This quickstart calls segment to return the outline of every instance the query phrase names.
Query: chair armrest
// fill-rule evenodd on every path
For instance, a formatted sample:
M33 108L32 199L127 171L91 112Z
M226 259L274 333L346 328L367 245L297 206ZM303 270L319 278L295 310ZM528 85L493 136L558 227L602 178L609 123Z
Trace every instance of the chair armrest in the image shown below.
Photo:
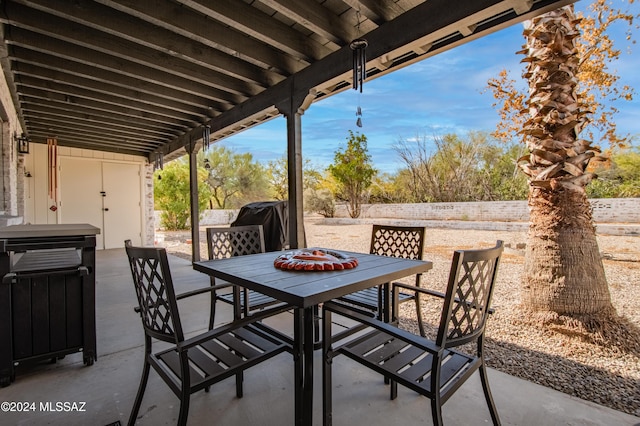
M218 337L231 331L257 322L274 315L284 312L293 308L293 305L285 304L273 308L265 309L257 313L218 327L199 335L185 340L176 344L176 350L180 352L212 339Z
M178 300L196 295L197 295L215 290L216 290L229 287L232 284L226 283L224 284L223 284L212 286L205 287L198 289L186 292L176 295L176 300Z
M394 283L394 287L398 287L428 295L438 297L444 299L445 297L444 293L433 290L402 283L398 282ZM495 310L493 308L489 308L488 311L489 314L493 314ZM458 303L460 303L460 299L456 297L454 300ZM474 307L469 302L465 301L468 306Z
M233 284L225 283L220 285L204 287L202 288L186 292L176 295L176 300L180 300L185 298L220 289L228 287ZM135 306L134 311L139 314L141 310L139 306Z
M323 312L326 311L334 312L338 314L384 332L394 337L410 343L415 346L430 353L437 354L442 352L444 348L438 347L434 342L423 337L409 332L379 320L362 314L337 303L331 301L323 303Z

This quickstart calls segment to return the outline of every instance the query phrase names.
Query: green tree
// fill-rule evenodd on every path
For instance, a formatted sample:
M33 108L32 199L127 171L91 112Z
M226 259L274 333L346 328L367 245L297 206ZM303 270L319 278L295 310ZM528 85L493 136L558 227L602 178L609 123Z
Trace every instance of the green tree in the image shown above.
M337 185L335 180L328 170L325 170L324 174L317 172L312 181L306 188L304 194L304 203L305 211L318 213L325 217L335 217L335 202L334 195L337 191Z
M393 147L407 167L397 177L405 182L410 191L409 200L416 202L454 202L487 200L526 199L526 179L517 173L516 161L520 155L520 147L499 145L490 139L485 132L470 132L465 139L453 134L436 137L432 141L421 135L410 141L401 140Z
M526 176L518 170L517 160L523 155L523 147L518 144L511 144L507 145L491 144L484 148L481 154L482 158L480 171L481 175L479 180L481 188L482 196L480 199L489 201L508 200L526 200L528 192L528 185Z
M253 159L252 153L237 153L225 147L213 146L209 151L198 153L198 163L204 167L207 173L204 181L211 189L211 198L215 203L215 207L220 209L235 208L239 207L246 203L266 198L268 190L264 167Z
M167 163L163 170L157 170L154 175L154 197L155 209L161 211L161 226L168 230L176 230L187 229L190 216L190 189L189 166L184 157ZM206 185L199 185L199 209L203 210L207 205L210 194L209 189ZM198 175L199 181L204 181L207 172L202 168L198 168Z
M350 217L355 218L359 217L361 212L361 207L376 171L373 167L371 162L371 158L368 153L366 136L349 131L349 137L347 141L347 146L343 151L339 149L335 152L334 163L329 166L328 170L335 179L337 183L337 197L348 202L347 206Z
M615 154L607 161L598 164L594 171L598 175L598 179L593 181L587 188L587 195L592 198L640 197L640 149L636 149L632 151L623 151Z
M288 161L285 155L274 161L269 161L266 171L267 180L269 185L271 195L278 200L284 200L288 199ZM309 159L304 159L303 164L303 191L316 188L322 177L321 172L313 165Z

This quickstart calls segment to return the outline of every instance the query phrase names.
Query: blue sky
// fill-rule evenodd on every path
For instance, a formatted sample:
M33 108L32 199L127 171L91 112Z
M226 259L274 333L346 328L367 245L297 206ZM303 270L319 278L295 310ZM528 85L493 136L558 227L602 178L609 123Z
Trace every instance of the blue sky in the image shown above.
M514 54L523 46L522 25L518 24L378 78L365 81L363 94L351 89L311 105L302 117L302 142L303 157L320 169L333 162L335 151L344 147L350 130L365 134L368 140L368 148L375 166L379 171L393 173L404 165L392 147L401 139L408 140L420 135L428 137L453 133L463 136L470 131L492 131L498 121L498 113L492 108L493 98L490 92L483 93L489 79L498 75L501 69L510 70L512 78L519 79L523 66L519 63L523 56ZM283 117L278 118L223 140L220 144L237 152L251 152L256 160L264 163L282 157L286 151L286 123ZM614 66L623 82L638 90L635 101L616 104L621 111L616 119L620 134L630 134L640 138L640 71L640 44L634 45L630 54L627 48L628 42L616 46L624 51ZM363 109L363 128L355 127L357 104ZM576 10L582 10L590 3L585 0L576 3ZM633 3L633 13L640 13L640 4ZM624 35L622 30L614 36L624 43ZM635 37L640 40L640 31L636 30Z

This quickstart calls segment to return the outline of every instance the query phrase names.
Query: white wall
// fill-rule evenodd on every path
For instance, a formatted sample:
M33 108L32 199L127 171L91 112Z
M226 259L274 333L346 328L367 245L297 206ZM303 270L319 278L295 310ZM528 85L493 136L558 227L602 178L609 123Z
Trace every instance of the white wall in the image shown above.
M372 219L379 218L417 220L438 220L519 222L529 222L529 209L526 201L500 201L498 202L468 202L446 203L418 203L396 204L367 204L362 206L361 219ZM594 222L609 223L640 223L640 198L618 198L616 199L591 199L590 201L593 211ZM349 217L345 205L337 205L335 217Z

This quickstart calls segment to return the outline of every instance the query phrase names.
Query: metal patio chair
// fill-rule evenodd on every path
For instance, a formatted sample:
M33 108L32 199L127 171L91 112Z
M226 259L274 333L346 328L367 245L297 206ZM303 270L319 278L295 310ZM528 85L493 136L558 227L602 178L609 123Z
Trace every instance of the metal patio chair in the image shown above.
M206 228L208 255L209 260L228 258L243 255L265 253L265 243L262 225L246 225L240 226ZM211 322L215 315L215 302L219 301L234 305L234 318L239 319L242 315L247 316L253 311L260 310L282 302L264 294L219 280L217 284L215 278L211 276L211 285L216 288L212 291ZM217 290L226 287L232 288L232 292L228 293L218 294Z
M211 385L232 376L236 376L236 396L243 397L243 371L288 349L285 343L255 327L253 323L286 310L287 306L280 306L186 339L183 332L175 293L166 252L163 248L133 247L129 244L125 246L130 266L138 303L138 308L145 334L145 352L142 376L128 424L135 424L144 394L151 366L180 400L178 425L186 425L191 394L203 389L207 391ZM170 346L154 354L152 346L154 340L167 342Z
M344 355L384 376L391 381L391 399L397 397L397 382L430 399L434 425L442 425L442 406L475 371L479 371L485 397L493 423L498 426L500 422L489 386L483 351L484 330L499 263L503 248L503 242L499 240L494 248L475 250L459 250L454 252L447 288L444 296L439 327L435 341L414 334L334 302L325 303L323 307L323 396L324 400L323 413L324 426L332 425L332 364L338 355ZM337 346L332 340L330 325L332 313L336 313L372 328L370 332ZM398 283L394 289L394 305L398 304L398 293L400 288L428 294L423 288ZM475 343L475 354L471 355L454 349L460 345Z
M380 255L419 260L423 260L425 227L392 226L388 225L373 225L370 249L370 253ZM383 285L362 290L339 298L337 302L352 305L382 320L383 304ZM416 310L420 334L424 336L424 328L422 320L420 300L416 297L415 293L402 291L399 295L399 304L416 299ZM421 273L415 276L415 286L420 288ZM398 283L392 283L392 287Z

